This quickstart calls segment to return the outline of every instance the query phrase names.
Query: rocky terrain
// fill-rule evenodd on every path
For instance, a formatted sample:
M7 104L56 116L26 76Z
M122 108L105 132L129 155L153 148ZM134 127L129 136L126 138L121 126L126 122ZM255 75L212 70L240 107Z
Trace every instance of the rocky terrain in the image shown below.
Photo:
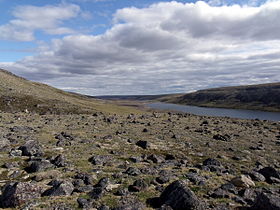
M86 98L83 104L83 96L77 96L81 102L73 104L77 107L71 111L62 107L57 111L47 102L48 110L37 110L27 103L28 111L21 108L13 109L12 105L0 106L0 156L0 208L11 209L50 209L59 210L78 209L121 210L156 209L169 210L194 209L198 210L211 209L235 209L270 210L280 209L280 122L212 117L205 117L179 113L161 112L118 106L111 103ZM9 95L9 90L2 89L1 95ZM75 101L68 98L69 106ZM87 108L86 112L81 112L79 108ZM42 100L43 96L34 99ZM12 96L17 100L16 94ZM0 79L3 85L5 81Z
M1 201L2 208L45 209L87 209L91 208L104 209L238 209L245 207L252 209L279 209L280 163L279 155L280 139L280 124L275 122L242 120L225 118L203 117L177 113L150 113L121 115L98 112L93 114L42 115L33 113L9 113L1 112L0 137L1 158L0 181L2 190Z
M159 100L165 102L192 105L210 107L230 108L241 109L250 109L280 112L280 82L274 83L255 85L216 88L210 89L200 90L196 92L185 94L170 95L159 97L155 96L155 100Z

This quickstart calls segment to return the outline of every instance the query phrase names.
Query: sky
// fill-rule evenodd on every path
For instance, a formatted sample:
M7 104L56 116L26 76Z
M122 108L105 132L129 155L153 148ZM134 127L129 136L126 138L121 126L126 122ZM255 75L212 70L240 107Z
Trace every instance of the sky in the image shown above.
M0 68L5 69L31 80L45 83L61 89L91 95L121 95L178 93L191 92L196 90L215 87L280 82L280 0L209 0L205 1L185 0L170 1L166 0L56 0L49 1L37 0L0 0Z

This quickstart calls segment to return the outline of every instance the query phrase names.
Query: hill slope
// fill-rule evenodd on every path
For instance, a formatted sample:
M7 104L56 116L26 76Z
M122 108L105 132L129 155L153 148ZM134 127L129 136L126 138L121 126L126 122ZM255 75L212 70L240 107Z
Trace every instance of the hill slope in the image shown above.
M82 95L71 93L66 92L49 86L41 83L33 82L17 76L5 70L0 69L0 110L5 111L12 112L28 110L33 112L44 113L89 113L98 111L117 112L129 112L128 108L121 107L110 104L100 100L90 98Z
M242 109L251 109L271 111L280 111L280 83L269 83L271 84L250 85L246 86L242 86L228 87L208 89L204 90L200 90L196 92L182 95L176 95L163 98L160 99L161 101L182 104L211 107L235 108Z

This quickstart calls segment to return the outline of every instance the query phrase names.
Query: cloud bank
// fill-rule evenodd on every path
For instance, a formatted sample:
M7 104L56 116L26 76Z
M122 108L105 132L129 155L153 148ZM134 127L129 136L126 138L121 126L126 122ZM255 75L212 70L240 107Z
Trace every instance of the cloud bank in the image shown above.
M7 63L2 66L30 79L42 81L63 89L92 95L115 94L150 94L184 92L205 88L221 86L262 83L279 81L280 75L280 1L269 1L259 6L241 5L225 5L215 6L202 1L185 4L174 1L154 4L146 8L126 8L116 11L113 21L114 25L103 34L97 35L70 35L60 39L53 40L50 45L42 47L38 55L28 57L15 63ZM54 13L49 23L48 21L42 29L49 33L67 32L67 30L59 27L60 20L73 17L79 12L79 8L71 4L68 12L63 13L58 17ZM29 23L35 18L21 13L16 20L29 20L17 23L27 28ZM14 25L18 21L11 21L8 25ZM33 38L27 34L27 40Z
M41 7L35 6L18 6L13 10L12 15L16 18L11 20L6 25L0 25L0 39L4 40L25 41L31 41L35 40L34 32L40 30L48 34L67 34L75 32L71 29L66 27L61 26L64 21L78 16L80 9L79 5L69 4L62 4L54 7L50 5Z

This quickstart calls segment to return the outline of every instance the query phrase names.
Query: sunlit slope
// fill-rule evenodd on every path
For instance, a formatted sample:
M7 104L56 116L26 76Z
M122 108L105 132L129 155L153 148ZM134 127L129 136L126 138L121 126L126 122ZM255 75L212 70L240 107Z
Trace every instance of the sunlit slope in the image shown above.
M29 112L48 113L89 113L98 111L122 113L131 112L130 108L113 105L97 99L93 99L82 95L71 93L66 92L49 86L41 83L33 82L17 76L9 72L4 70L0 70L0 110L12 112L29 110Z

